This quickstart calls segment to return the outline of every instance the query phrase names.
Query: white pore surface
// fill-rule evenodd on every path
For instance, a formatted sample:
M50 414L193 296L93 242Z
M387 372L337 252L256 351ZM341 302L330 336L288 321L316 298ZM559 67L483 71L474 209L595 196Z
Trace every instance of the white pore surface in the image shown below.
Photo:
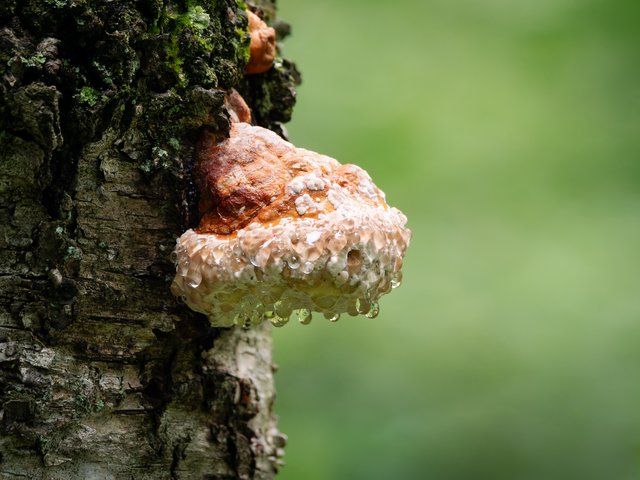
M265 316L276 324L285 322L295 309L322 312L329 320L344 312L365 314L376 308L376 303L380 296L399 284L401 260L409 238L401 227L405 221L403 215L395 209L379 210L348 219L340 218L336 211L314 219L285 218L279 224L266 228L256 222L238 231L234 238L197 233L190 229L179 238L177 248L177 271L172 288L192 309L207 314L214 326L227 326L260 322ZM301 312L304 321L307 312Z

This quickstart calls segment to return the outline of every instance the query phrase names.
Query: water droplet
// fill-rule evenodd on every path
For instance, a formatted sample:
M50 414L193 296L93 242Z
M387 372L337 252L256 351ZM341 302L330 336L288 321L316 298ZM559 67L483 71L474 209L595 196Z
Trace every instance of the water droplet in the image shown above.
M368 313L366 313L366 317L371 318L375 318L378 316L379 312L379 305L376 301L370 304L370 309Z
M310 323L312 319L312 314L310 310L306 309L299 309L297 313L298 320L301 324L306 325Z
M202 278L201 274L198 272L199 273L195 273L188 277L187 281L187 285L191 288L196 288L201 284Z
M289 319L288 317L286 318L281 317L275 314L271 320L272 325L276 327L281 327L288 323Z
M231 263L231 268L236 271L236 272L244 267L246 263L240 256L236 256L232 258Z
M170 258L171 262L175 264L177 260L177 253L174 249L170 255Z
M215 263L219 264L221 259L223 258L225 252L223 247L221 246L223 245L219 245L213 249L212 252L213 259L215 260Z
M302 267L302 272L305 274L310 274L314 269L314 264L311 262L306 262Z
M397 271L392 277L391 284L391 288L393 289L398 288L401 284L403 276L401 271Z
M176 270L179 274L179 275L183 277L187 275L189 268L189 262L188 258L182 258L176 265Z
M278 300L274 305L274 310L277 315L283 318L289 318L292 312L292 308L290 304L287 302L282 300Z
M290 269L298 269L300 266L300 258L292 254L287 261L287 263Z
M283 271L284 263L281 258L270 256L270 262L267 263L264 268L264 271L270 274L279 274Z
M376 250L381 250L385 244L385 234L379 230L375 230L373 234L373 240Z
M331 322L336 322L339 320L340 316L339 312L334 314L330 313L325 313L324 315L326 319L330 321Z
M349 274L345 269L337 274L335 280L335 285L340 286L346 283L349 279Z
M362 298L358 298L356 301L356 309L359 314L366 314L370 311L371 307L371 305L366 299Z

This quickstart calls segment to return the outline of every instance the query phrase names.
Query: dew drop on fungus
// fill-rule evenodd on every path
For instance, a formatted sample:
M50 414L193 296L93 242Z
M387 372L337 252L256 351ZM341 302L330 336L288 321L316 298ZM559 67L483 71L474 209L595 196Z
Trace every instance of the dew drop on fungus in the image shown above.
M370 311L371 305L367 300L362 298L358 298L356 301L356 309L359 314L366 314Z
M370 306L370 310L369 311L365 316L369 318L375 318L378 316L379 312L379 306L377 302L373 302Z
M335 283L337 286L341 286L349 280L349 275L347 271L343 270L336 275L335 279Z
M393 276L391 282L391 288L393 289L397 288L401 285L402 279L402 272L398 271Z
M278 300L274 305L274 310L277 315L284 318L288 318L291 314L292 313L292 309L291 305L287 302L282 300Z
M298 320L301 324L306 325L310 323L312 319L312 314L310 310L306 309L302 309L298 310L297 314Z
M196 271L192 271L188 272L191 274L187 277L187 285L191 288L196 288L201 284L202 280L202 275L200 271L198 270L194 270Z
M308 261L302 266L302 272L305 274L310 274L314 269L314 265L312 262Z
M182 261L177 263L176 267L176 271L179 276L183 277L187 275L189 269L189 265L188 262Z
M271 319L271 323L276 327L281 327L288 323L289 319L288 317L284 318L277 315L273 315L275 316Z
M300 266L300 258L295 255L291 255L287 261L287 263L290 269L298 269Z
M339 320L340 316L339 312L334 314L330 313L325 313L324 315L326 319L330 321L331 322L336 322Z

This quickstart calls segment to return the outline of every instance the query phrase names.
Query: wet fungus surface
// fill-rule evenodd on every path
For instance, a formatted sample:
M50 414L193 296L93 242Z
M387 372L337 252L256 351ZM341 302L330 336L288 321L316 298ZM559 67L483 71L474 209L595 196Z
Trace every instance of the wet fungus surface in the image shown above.
M364 170L354 165L343 165L330 157L296 147L269 130L242 122L232 123L229 139L220 140L213 133L204 133L197 148L195 176L200 192L199 212L201 217L199 228L186 231L178 240L175 252L176 274L171 288L191 309L208 315L212 325L220 327L257 324L267 318L276 326L284 325L293 315L302 323L309 323L313 311L334 322L343 314L377 316L379 298L400 284L402 261L412 233L405 227L406 218L400 211L387 205L383 192L377 188Z
M250 57L245 69L245 74L255 74L264 73L272 67L276 53L276 33L274 28L270 27L258 16L247 9L248 25L250 36Z

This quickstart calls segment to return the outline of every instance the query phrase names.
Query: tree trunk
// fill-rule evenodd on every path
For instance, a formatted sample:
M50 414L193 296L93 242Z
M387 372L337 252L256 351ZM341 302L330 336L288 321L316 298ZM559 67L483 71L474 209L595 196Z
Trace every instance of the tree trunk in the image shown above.
M230 123L223 105L224 91L236 87L250 104L257 122L282 134L280 122L288 121L294 101L295 67L287 61L278 62L268 73L247 77L242 73L248 53L247 15L235 0L4 0L0 6L0 479L147 479L272 478L276 473L285 438L275 427L270 325L252 329L212 329L207 318L177 303L168 289L175 271L170 256L177 236L196 223L197 194L190 174L197 132L204 128L226 134ZM265 0L256 8L270 24L275 22L273 1Z

